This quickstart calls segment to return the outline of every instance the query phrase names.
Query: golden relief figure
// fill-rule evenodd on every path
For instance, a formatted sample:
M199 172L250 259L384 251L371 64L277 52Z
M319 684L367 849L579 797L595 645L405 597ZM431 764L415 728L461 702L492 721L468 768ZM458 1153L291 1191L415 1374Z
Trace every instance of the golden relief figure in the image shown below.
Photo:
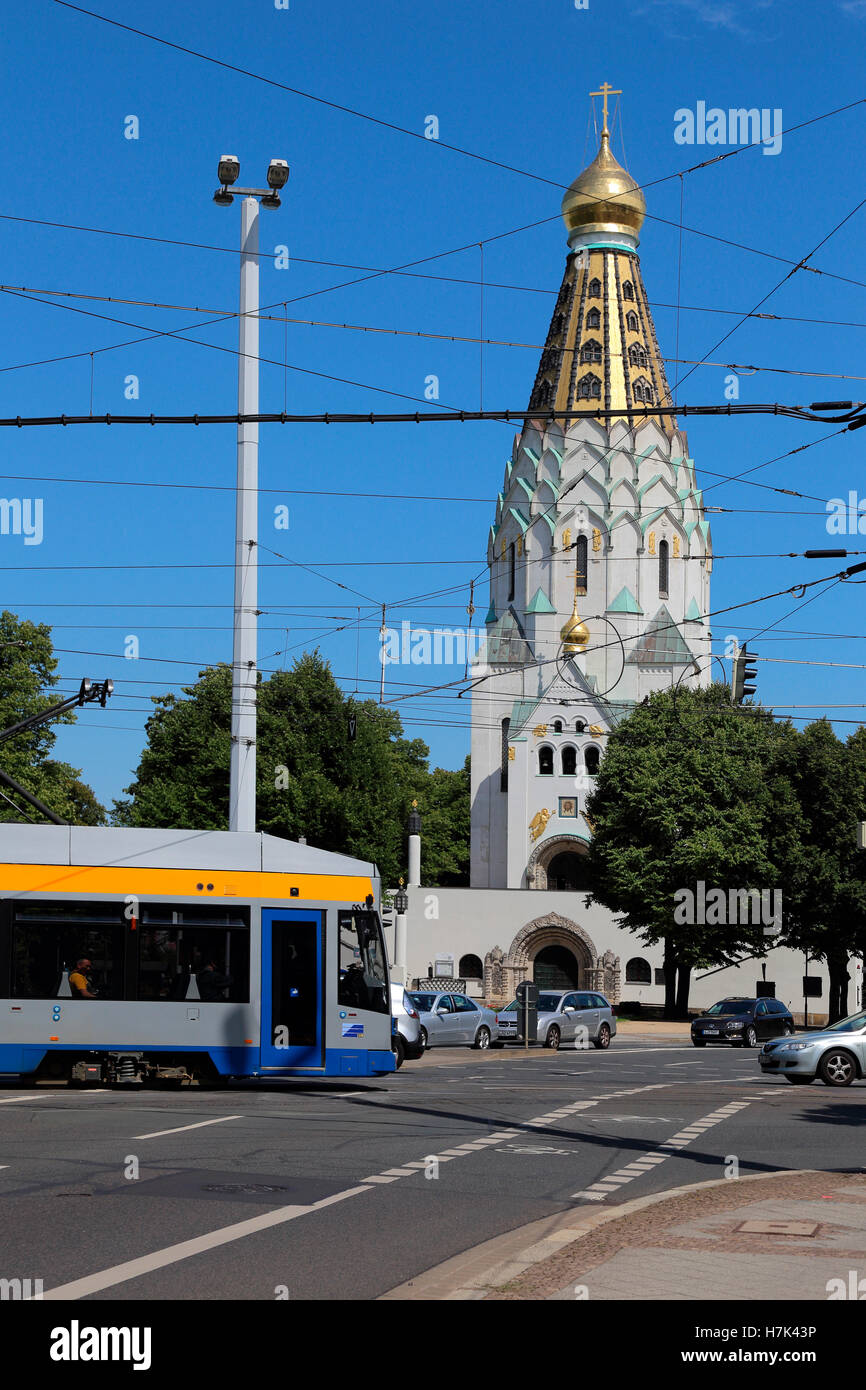
M589 732L595 735L604 735L605 731L601 725L597 724L591 724L589 727Z
M534 735L537 737L542 737L546 736L548 729L548 725L544 723L542 724L538 724L533 730Z
M601 529L596 527L592 529L592 546L593 552L597 552L601 550Z
M524 549L524 544L523 535L517 537L517 556L520 557L523 555Z
M680 537L676 534L673 535L673 557L679 557L680 553Z
M562 537L562 543L563 549L568 549L571 544L571 528L565 528Z
M648 551L650 556L656 556L656 533L650 530L648 540Z
M510 762L514 761L516 751L514 745L508 747L508 759Z
M530 837L533 842L538 840L543 833L553 813L545 808L537 812L529 824Z

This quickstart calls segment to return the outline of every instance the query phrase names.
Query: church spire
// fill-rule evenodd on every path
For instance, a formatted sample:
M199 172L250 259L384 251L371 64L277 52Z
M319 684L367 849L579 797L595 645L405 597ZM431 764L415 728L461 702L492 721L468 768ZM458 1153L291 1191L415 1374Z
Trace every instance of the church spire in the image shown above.
M611 153L607 109L607 96L619 94L605 82L597 94L604 98L603 121L599 151L590 165L574 180L563 198L562 209L571 249L528 408L582 409L597 403L600 408L626 410L630 425L642 418L644 405L658 406L672 400L636 253L647 207L639 186ZM668 433L677 428L673 415L658 417L661 428Z

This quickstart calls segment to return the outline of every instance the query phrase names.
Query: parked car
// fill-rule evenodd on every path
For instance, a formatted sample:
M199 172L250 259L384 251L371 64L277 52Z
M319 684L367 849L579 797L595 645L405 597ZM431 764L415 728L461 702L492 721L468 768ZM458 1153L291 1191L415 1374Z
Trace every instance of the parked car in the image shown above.
M456 1045L467 1045L482 1049L499 1044L499 1031L496 1013L461 994L449 992L423 991L408 992L408 997L420 1015L421 1047Z
M401 984L391 983L390 988L392 1017L398 1026L392 1042L398 1070L405 1059L416 1060L423 1054L424 1046L421 1040L421 1021L417 1010Z
M562 1043L573 1042L576 1036L584 1036L597 1048L606 1049L616 1032L616 1024L611 1005L603 995L581 991L559 990L555 991L541 990L538 997L537 1038L546 1047L558 1049ZM516 1040L518 1036L518 1001L515 1000L498 1014L501 1037ZM579 1035L578 1029L587 1029L585 1034Z
M770 1041L764 1044L758 1058L762 1072L768 1075L781 1074L793 1085L809 1085L818 1077L828 1086L841 1087L850 1085L855 1078L863 1078L866 1073L866 1010L837 1021L820 1032L799 1035L795 1038Z
M792 1015L782 1001L774 998L729 997L716 1003L691 1023L691 1039L694 1046L702 1047L711 1042L753 1048L760 1040L792 1035L795 1027Z

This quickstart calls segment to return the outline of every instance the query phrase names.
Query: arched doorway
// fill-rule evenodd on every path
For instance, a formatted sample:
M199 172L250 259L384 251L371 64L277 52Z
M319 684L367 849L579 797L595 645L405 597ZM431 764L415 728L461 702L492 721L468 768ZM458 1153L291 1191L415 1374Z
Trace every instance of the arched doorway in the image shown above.
M540 990L574 989L579 987L579 969L577 959L571 950L561 945L550 945L541 949L536 955L533 962L533 980Z
M577 891L588 887L588 858L586 854L582 854L570 849L559 852L548 862L546 869L548 889L563 891Z

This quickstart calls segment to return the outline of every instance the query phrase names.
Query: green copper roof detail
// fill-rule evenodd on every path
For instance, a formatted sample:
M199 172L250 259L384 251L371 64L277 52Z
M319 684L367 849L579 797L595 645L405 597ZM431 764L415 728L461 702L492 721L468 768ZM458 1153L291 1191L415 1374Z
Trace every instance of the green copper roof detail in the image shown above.
M491 602L488 612L485 619L485 624L489 624L496 621L496 616L494 604Z
M525 610L526 614L554 614L556 610L540 586Z
M534 494L534 490L527 480L521 477L517 478L517 485L522 488L526 496L527 500L532 500Z
M528 518L523 516L519 509L514 507L509 506L508 510L512 516L516 519L523 533L526 532L530 523Z
M643 610L628 587L623 587L617 596L608 606L608 611L623 613L642 614Z
M685 620L703 622L703 618L694 596L690 602L687 610L685 614Z
M659 508L648 516L646 519L640 522L641 531L644 532L646 528L655 522L659 517L663 515L665 508Z

